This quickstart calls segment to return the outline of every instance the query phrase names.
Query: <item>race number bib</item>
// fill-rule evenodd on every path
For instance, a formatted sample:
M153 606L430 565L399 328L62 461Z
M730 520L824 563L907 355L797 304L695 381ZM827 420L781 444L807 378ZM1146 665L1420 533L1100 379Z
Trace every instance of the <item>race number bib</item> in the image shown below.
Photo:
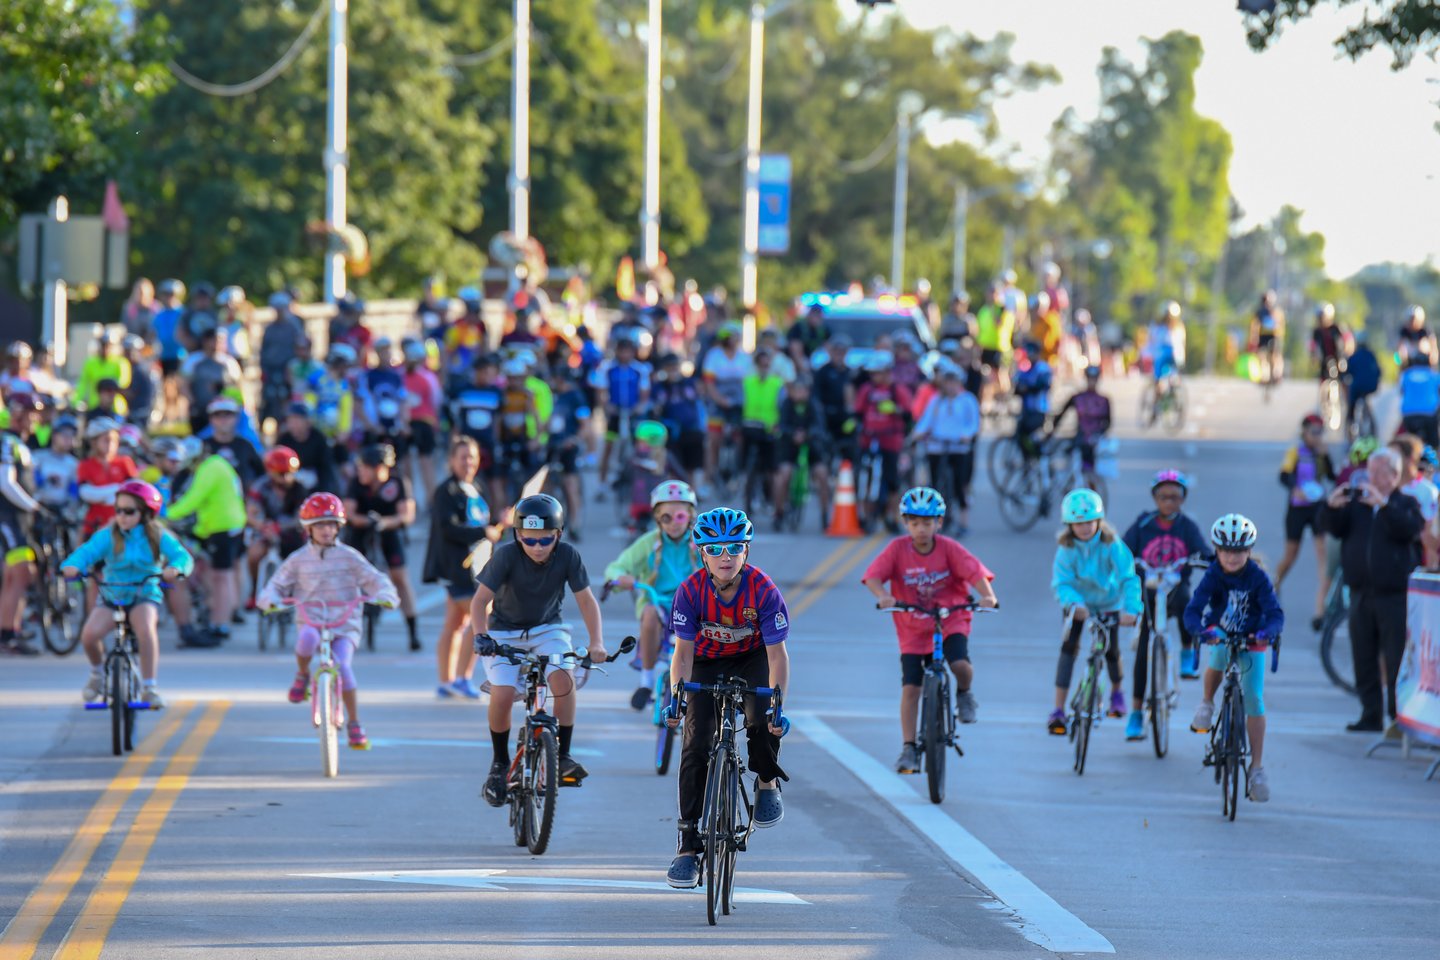
M481 430L488 428L492 422L492 416L490 412L484 409L472 408L466 413L466 424L470 429Z

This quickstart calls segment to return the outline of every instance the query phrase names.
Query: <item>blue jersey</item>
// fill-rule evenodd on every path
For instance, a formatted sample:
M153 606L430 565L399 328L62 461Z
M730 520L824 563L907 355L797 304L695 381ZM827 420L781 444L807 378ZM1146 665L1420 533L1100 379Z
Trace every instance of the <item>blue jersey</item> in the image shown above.
M1050 405L1049 395L1053 375L1048 364L1042 360L1035 360L1028 369L1020 371L1016 377L1014 386L1015 392L1022 397L1022 410L1031 413L1048 414Z
M363 378L365 387L365 411L368 420L390 430L398 429L406 395L403 369L396 368L374 368L366 371Z
M578 435L591 413L587 399L579 389L572 389L565 392L556 392L553 397L553 407L547 432L552 442L562 441Z
M176 307L160 311L153 319L152 326L160 351L160 359L165 360L181 360L186 356L186 352L177 339L177 330L184 307Z
M602 365L597 374L601 384L607 392L608 402L615 407L622 410L634 410L639 406L642 393L648 393L650 386L650 373L648 365L635 361L625 364L610 361Z
M702 568L683 581L675 593L671 615L673 632L677 639L694 643L696 659L712 659L737 656L760 648L784 642L788 636L788 611L782 595L771 579L758 569L747 564L741 572L741 583L733 599L727 603L718 597L708 572Z
M1425 365L1408 367L1400 375L1401 416L1434 414L1440 406L1440 374Z
M670 432L672 438L683 432L704 431L706 424L706 408L696 379L691 377L655 384L653 398L655 415L662 421Z
M1210 626L1218 626L1230 636L1249 636L1261 634L1272 640L1280 636L1284 622L1284 614L1269 578L1252 558L1234 575L1226 574L1218 561L1212 563L1203 576L1184 612L1184 625L1193 634L1198 634ZM1262 648L1264 644L1254 643L1251 649Z

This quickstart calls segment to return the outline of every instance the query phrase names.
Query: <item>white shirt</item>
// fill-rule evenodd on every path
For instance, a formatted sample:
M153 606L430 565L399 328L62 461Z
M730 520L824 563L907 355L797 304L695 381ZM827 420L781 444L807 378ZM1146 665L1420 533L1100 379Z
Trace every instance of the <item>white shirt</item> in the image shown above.
M1428 522L1434 519L1440 511L1440 488L1428 480L1418 477L1402 487L1401 491L1417 500L1420 506L1423 518Z
M916 428L917 433L926 434L926 452L935 454L968 452L980 428L980 411L977 398L966 390L953 397L937 393L931 400L922 414Z

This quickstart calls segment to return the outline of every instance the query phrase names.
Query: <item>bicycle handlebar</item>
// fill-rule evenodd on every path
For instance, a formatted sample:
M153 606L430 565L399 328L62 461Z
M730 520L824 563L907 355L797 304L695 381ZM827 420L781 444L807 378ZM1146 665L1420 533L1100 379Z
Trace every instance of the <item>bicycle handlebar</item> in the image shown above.
M783 691L780 687L748 686L741 678L723 678L715 683L708 684L686 681L678 685L677 694L685 692L706 692L723 696L740 695L752 695L770 697L772 707L768 713L772 725L781 729L781 738L790 731L790 723L782 710ZM686 703L682 696L677 695L675 699L675 707L677 715L685 713Z
M986 606L976 602L973 601L948 607L941 607L932 609L913 604L899 603L889 607L883 607L877 603L875 608L882 612L913 612L941 619L947 618L951 613L967 611L972 612L998 612L999 608L998 602L994 607Z
M578 661L575 665L582 669L598 668L596 662L592 660L587 652L583 653L575 650L569 650L559 654L540 655L505 644L498 644L496 656L501 657L516 665L548 663L553 657L568 658ZM619 648L613 653L608 655L603 662L608 663L613 662L621 656L633 651L637 642L635 637L627 636L622 640Z
M646 593L654 604L659 605L660 599L658 590L649 584L635 580L629 588L623 588L618 585L618 580L607 580L603 585L600 600L602 604L612 592L626 589L635 590Z
M1199 639L1203 643L1210 645L1231 644L1238 645L1256 641L1268 644L1271 652L1271 663L1270 672L1274 673L1278 672L1278 659L1281 642L1280 636L1262 638L1255 634L1251 634L1244 636L1232 636L1221 632L1221 636L1210 638L1204 637L1203 632Z
M284 607L291 607L299 610L302 624L318 629L332 629L346 622L353 613L357 606L376 603L377 597L357 597L347 601L312 600L294 597L281 597L281 602ZM342 604L340 613L334 620L326 621L313 619L308 610L319 607L327 615L331 608ZM280 610L268 611L273 614Z
M64 578L70 582L77 582L88 579L93 580L98 588L115 588L142 587L152 581L159 581L162 590L168 590L173 588L174 584L164 580L161 574L151 574L144 577L139 581L133 582L103 581L98 576L82 571L78 576ZM185 574L180 574L178 579L182 580L186 579Z

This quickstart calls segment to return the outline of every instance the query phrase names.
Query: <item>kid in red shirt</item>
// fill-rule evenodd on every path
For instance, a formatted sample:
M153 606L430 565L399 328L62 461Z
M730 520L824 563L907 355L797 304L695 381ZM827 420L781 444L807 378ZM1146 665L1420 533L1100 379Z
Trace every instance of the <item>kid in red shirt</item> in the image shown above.
M976 701L970 690L974 671L967 651L972 612L956 608L972 602L972 590L983 607L998 607L998 601L990 583L994 575L974 556L954 540L937 534L947 514L942 496L930 487L917 487L904 494L899 510L909 535L892 540L870 564L861 580L883 609L899 603L931 608L953 608L943 622L943 655L956 679L957 711L961 723L975 722ZM900 715L904 745L896 765L897 773L918 773L920 766L915 734L925 663L934 655L933 622L930 616L909 612L893 613L900 646L902 691Z
M119 423L108 417L96 417L86 427L86 437L89 442L90 456L78 465L76 477L81 501L89 505L83 521L83 536L88 538L113 520L116 491L123 482L139 477L138 468L130 457L119 455Z

